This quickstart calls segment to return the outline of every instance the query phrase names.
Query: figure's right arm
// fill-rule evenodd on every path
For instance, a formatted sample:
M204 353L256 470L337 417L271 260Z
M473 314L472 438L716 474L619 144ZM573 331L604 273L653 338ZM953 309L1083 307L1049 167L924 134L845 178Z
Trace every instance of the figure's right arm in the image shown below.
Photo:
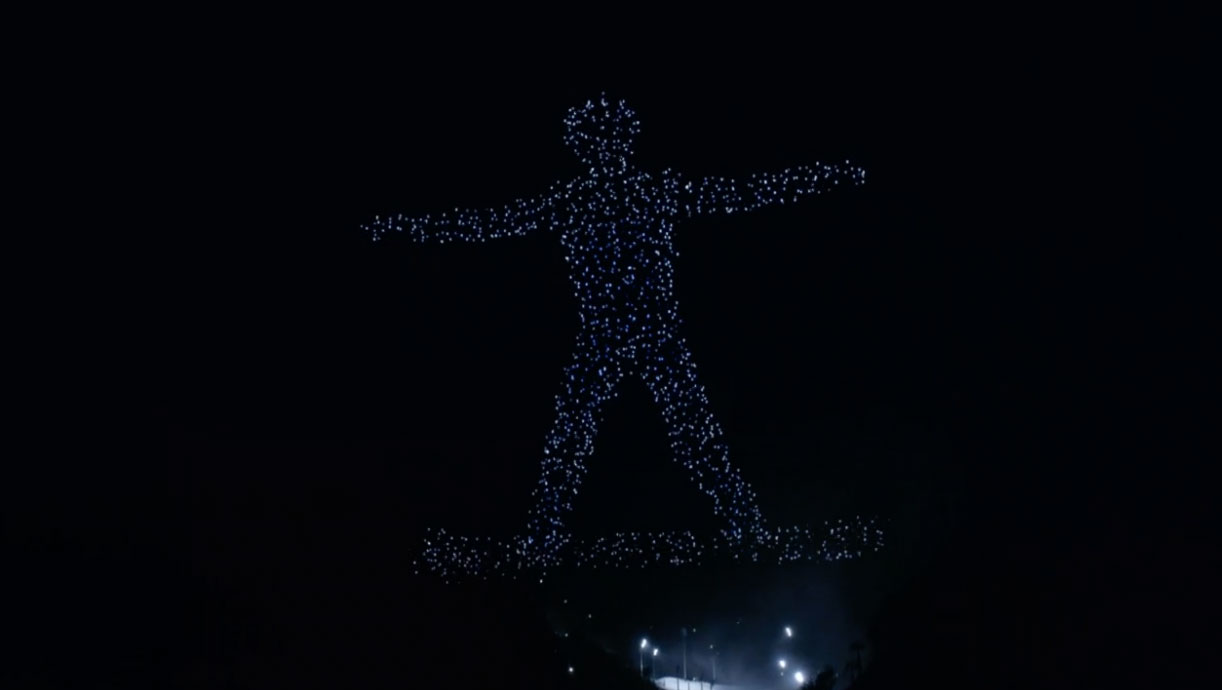
M818 163L813 166L799 166L776 173L757 173L742 179L736 179L712 176L689 180L679 174L667 172L674 193L675 205L674 212L690 216L713 213L748 212L768 205L799 201L802 196L819 194L837 187L843 181L846 186L863 184L866 171L846 161L843 165Z
M547 194L530 199L521 199L500 207L485 209L461 209L434 215L406 216L401 214L375 217L374 221L361 227L370 233L373 241L379 241L388 231L404 232L411 240L419 242L474 242L510 236L521 236L538 229L548 229L562 222L560 217L564 188L555 185Z

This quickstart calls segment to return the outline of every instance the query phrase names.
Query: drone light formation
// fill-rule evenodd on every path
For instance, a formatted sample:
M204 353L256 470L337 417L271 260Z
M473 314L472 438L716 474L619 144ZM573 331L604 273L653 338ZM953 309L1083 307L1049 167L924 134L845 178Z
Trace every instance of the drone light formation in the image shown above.
M571 542L572 566L613 570L642 569L664 566L698 566L724 555L734 558L735 544L715 541L707 543L686 532L620 532L612 536ZM558 559L545 559L520 550L518 541L505 542L487 537L471 537L450 534L442 528L428 530L422 555L415 563L417 575L424 568L448 582L469 579L487 578L492 574L516 579L534 570L542 571L559 564ZM868 552L875 552L884 547L884 531L875 526L875 520L858 516L851 520L826 521L819 528L801 527L774 529L754 554L753 563L833 562L858 558Z
M570 181L553 184L547 193L497 208L455 211L433 215L378 217L365 228L376 242L392 230L419 242L478 242L542 231L556 232L565 252L581 325L571 363L565 369L556 402L556 417L544 441L541 476L536 485L526 530L509 544L450 538L442 531L430 535L423 559L437 572L555 567L560 553L572 540L563 525L582 484L604 408L626 376L642 379L665 418L673 458L683 465L698 489L710 497L715 514L724 522L718 545L705 545L687 533L665 534L621 533L592 543L575 554L582 564L610 566L643 559L677 565L695 562L708 550L724 546L733 557L757 559L769 548L780 552L780 560L797 560L799 544L815 540L823 549L829 535L769 533L751 486L730 463L723 430L713 416L690 351L682 335L674 286L674 230L676 221L714 213L745 213L768 205L792 203L839 187L863 184L865 171L849 164L801 166L738 180L722 177L691 178L668 169L654 175L632 166L632 143L640 128L635 113L621 101L614 103L603 97L567 112L564 140L586 167L586 173ZM847 553L828 546L817 557L842 557ZM858 546L878 544L872 532Z

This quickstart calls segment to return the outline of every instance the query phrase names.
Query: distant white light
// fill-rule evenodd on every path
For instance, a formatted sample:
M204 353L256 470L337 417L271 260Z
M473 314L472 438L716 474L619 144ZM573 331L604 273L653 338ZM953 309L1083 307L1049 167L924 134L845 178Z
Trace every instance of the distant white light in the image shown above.
M784 629L787 636L788 637L792 637L793 633L791 627L787 626Z
M787 664L786 660L782 659L778 661L778 666L782 669L786 668Z
M802 672L798 671L794 675L795 680L800 684L804 683L805 677Z
M658 655L659 651L659 649L658 648L654 648L652 654L652 655L656 657Z
M575 673L574 672L574 667L570 666L568 668L568 672L571 674Z
M647 639L643 638L642 639L640 645L640 649L644 649L647 647L648 643L647 644Z

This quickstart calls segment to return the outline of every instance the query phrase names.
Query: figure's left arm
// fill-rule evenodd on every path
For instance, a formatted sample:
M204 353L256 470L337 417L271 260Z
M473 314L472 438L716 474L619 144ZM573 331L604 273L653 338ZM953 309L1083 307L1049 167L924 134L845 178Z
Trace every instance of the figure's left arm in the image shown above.
M819 194L841 186L857 186L864 183L865 170L846 161L842 164L816 164L812 166L798 166L775 173L758 173L741 180L712 176L690 181L678 180L677 211L690 216L722 212L729 213L751 211L766 205L794 203L806 196Z
M361 226L377 242L390 230L402 232L415 242L477 242L502 237L519 236L541 229L551 229L564 222L564 198L566 191L563 185L556 184L545 194L534 198L522 199L501 206L477 209L461 209L434 215L406 216L402 214L375 217L372 222Z

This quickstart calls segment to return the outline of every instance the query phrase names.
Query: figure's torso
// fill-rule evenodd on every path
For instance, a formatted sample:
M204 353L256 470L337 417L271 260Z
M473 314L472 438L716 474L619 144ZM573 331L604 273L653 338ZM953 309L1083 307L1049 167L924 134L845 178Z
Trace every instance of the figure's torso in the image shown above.
M586 328L601 329L617 325L630 331L660 326L663 320L670 322L674 308L672 218L667 209L672 206L665 189L646 174L640 173L628 177L582 178L571 185L568 197L568 222L562 230L562 243Z

